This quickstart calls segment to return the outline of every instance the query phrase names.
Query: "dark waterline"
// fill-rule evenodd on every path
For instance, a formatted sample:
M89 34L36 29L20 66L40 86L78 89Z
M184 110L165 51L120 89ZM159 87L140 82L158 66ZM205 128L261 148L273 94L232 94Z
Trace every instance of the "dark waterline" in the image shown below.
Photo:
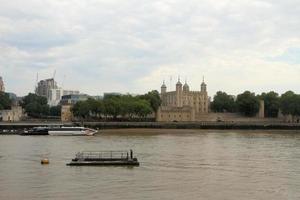
M150 130L137 129L133 130L108 130L99 135L91 137L20 136L14 135L0 137L0 199L137 199L246 199L300 199L300 132L292 131L219 131L191 130ZM77 151L86 150L127 150L133 148L141 164L141 167L69 167L65 165L72 158ZM46 166L40 165L40 160L45 157L50 158L50 164Z

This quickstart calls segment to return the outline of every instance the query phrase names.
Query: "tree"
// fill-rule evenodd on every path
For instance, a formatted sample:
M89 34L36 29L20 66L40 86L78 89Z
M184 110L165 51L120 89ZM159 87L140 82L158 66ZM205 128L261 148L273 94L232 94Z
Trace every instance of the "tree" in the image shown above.
M0 92L0 110L5 109L10 109L12 101L11 103L11 101L8 94L3 92Z
M238 107L239 112L247 116L254 116L259 110L259 102L258 97L256 97L254 93L249 92L251 91L246 91L243 93L238 95L237 98L236 102Z
M267 93L263 93L258 97L263 100L264 100L264 108L265 116L268 117L276 117L278 116L279 108L279 97L278 93L277 93L273 91Z
M157 90L153 90L151 91L146 94L140 96L141 99L143 99L147 100L150 104L151 108L152 108L153 112L157 112L158 109L161 104L161 99L158 91Z
M283 114L287 115L290 114L294 116L296 115L300 115L300 95L298 95L291 91L288 91L281 95L280 100L280 108Z
M50 116L60 116L61 114L61 106L59 105L55 106L50 107L50 111L49 112Z
M235 112L236 110L236 105L233 96L229 95L224 92L220 91L218 91L214 97L213 102L211 104L211 109L216 112Z
M89 110L93 116L98 116L98 115L100 116L103 112L103 106L101 101L100 100L92 99L94 98L90 98L85 102L88 104Z
M45 105L47 104L47 98L42 96L39 96L35 94L31 93L30 93L22 99L22 105L26 105L33 102L37 102L38 104Z
M104 99L103 103L104 103L105 114L109 116L112 116L115 120L117 117L117 116L121 114L121 111L122 107L121 109L120 97L112 97L110 98Z
M29 93L28 95L23 98L21 105L25 110L28 114L29 116L34 117L40 117L49 115L50 109L48 105L47 104L47 100L45 97L39 96L35 94Z
M141 118L145 118L147 115L152 113L152 109L149 102L145 100L139 100L134 103L134 113Z
M74 116L82 118L86 118L89 117L90 113L90 109L91 110L89 105L87 101L80 101L78 102L73 106L72 111L74 115Z

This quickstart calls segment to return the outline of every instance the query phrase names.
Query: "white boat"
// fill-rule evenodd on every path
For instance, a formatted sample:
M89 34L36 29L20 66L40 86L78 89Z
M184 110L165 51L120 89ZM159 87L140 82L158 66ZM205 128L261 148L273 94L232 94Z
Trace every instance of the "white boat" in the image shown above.
M62 127L51 128L48 130L48 134L50 135L57 136L91 136L98 132L97 131L97 130L92 129L83 127L66 127L62 126Z

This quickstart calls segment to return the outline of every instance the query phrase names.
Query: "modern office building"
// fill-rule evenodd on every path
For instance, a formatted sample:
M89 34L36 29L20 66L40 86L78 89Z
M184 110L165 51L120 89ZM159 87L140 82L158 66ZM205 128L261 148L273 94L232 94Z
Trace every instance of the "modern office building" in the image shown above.
M63 90L62 88L58 88L56 89L52 89L51 88L50 93L47 100L48 100L48 104L51 106L57 106L60 102L63 96L68 95L79 95L80 93L79 91L67 90Z
M46 97L49 105L52 106L57 106L60 102L62 98L62 96L67 95L79 95L80 92L78 91L69 90L65 90L59 87L58 86L56 82L52 77L51 79L47 79L39 81L37 86L36 89L36 94L40 96Z
M80 101L86 101L89 97L88 95L84 94L69 94L71 95L66 95L62 96L62 98L60 102L61 105L73 105Z
M52 94L51 95L51 90L54 89L58 89L58 87L56 81L52 78L48 79L47 79L39 81L36 88L36 91L35 91L37 95L45 97L48 99L49 99Z

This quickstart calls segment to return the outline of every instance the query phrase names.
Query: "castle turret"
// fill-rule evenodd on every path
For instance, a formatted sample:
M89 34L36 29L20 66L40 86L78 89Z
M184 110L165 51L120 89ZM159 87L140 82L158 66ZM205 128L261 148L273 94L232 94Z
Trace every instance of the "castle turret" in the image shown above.
M182 105L182 82L181 84L180 79L178 76L178 81L176 85L176 105L177 107L181 107Z
M207 90L207 86L204 81L204 76L203 79L201 86L201 92L205 92L206 94Z
M180 82L180 78L178 78L178 82L176 84L176 91L182 91L182 83Z
M163 81L163 83L161 87L161 94L163 94L167 92L167 88L165 84L165 81Z
M189 86L185 80L185 84L183 86L183 91L185 92L189 92Z

